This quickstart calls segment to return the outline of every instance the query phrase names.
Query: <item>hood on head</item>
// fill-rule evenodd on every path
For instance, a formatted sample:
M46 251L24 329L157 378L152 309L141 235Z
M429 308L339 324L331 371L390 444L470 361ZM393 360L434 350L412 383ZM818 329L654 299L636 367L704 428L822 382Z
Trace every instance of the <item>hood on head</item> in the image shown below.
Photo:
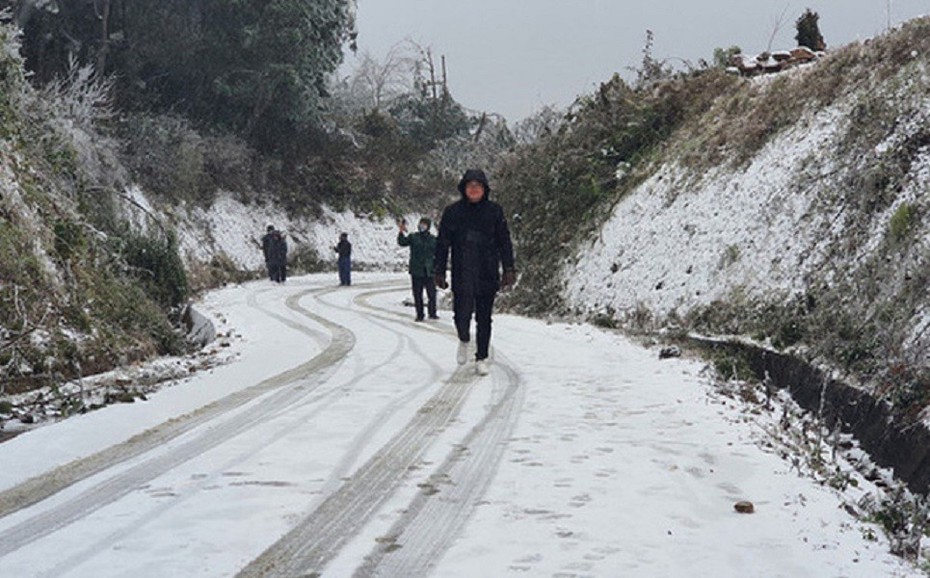
M464 173L458 185L458 189L464 199L465 197L465 187L468 182L473 181L478 181L483 185L485 193L484 198L488 199L491 188L490 188L488 179L482 169L467 169Z

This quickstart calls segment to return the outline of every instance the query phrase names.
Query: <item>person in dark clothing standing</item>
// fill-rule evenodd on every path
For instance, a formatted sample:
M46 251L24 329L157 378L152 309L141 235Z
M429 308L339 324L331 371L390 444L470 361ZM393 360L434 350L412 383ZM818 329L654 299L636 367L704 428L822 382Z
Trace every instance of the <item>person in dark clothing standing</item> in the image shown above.
M486 375L489 371L488 361L493 305L497 291L514 283L516 277L512 244L508 227L501 206L489 200L490 186L484 171L469 168L463 175L458 185L462 199L446 207L442 214L436 246L434 276L435 285L446 290L448 285L445 279L449 252L451 248L454 321L460 342L457 351L457 362L461 365L467 363L471 318L473 314L476 322L476 373Z
M275 229L273 225L267 225L266 233L262 238L262 248L270 280L275 282L282 283L286 280L287 248L287 244L283 235Z
M352 246L348 239L347 233L341 233L338 242L334 249L338 254L338 268L340 281L340 285L345 286L351 285L351 254Z
M397 241L400 246L410 246L409 271L411 278L416 314L416 321L424 321L424 312L423 293L425 289L427 297L427 311L430 319L438 319L436 311L436 289L433 278L436 238L430 233L431 221L425 217L420 219L417 232L407 235L406 221L402 220L398 223L399 227Z

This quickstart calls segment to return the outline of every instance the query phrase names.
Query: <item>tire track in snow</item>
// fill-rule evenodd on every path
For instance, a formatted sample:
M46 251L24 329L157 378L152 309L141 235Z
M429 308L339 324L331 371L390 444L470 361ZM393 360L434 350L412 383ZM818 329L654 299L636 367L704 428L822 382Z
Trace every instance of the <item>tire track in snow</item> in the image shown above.
M314 339L321 348L325 348L329 341L329 337L322 332L313 329L301 324L294 320L285 316L274 312L258 304L257 295L271 290L267 289L262 291L250 293L247 297L247 303L252 307L264 313L269 317L273 318L290 328L303 333ZM290 296L286 299L285 304L291 309L302 314L301 307L297 304L299 300L311 293L301 292ZM318 289L314 291L316 295L322 295L332 291L332 288L326 289Z
M411 321L409 317L400 313L379 307L370 303L369 299L374 296L383 294L396 293L399 289L389 288L364 292L358 295L353 301L372 312L371 315L375 316L383 320L395 323L401 322L406 326L411 326L421 331L441 333L457 339L454 328L448 328L430 323L419 323Z
M525 388L519 375L505 357L495 352L496 361L492 374L495 390L487 412L432 474L416 496L354 575L358 578L373 576L423 576L451 545L486 492L497 470L523 404ZM445 333L455 339L454 330L411 322L408 316L370 304L369 297L397 291L393 289L379 289L360 294L353 300L381 319L426 331ZM263 576L284 576L288 573L269 572ZM365 522L358 522L355 529L356 534ZM456 373L470 372L467 365ZM334 559L336 552L331 552L329 559Z
M114 466L145 454L205 424L219 419L261 396L271 393L247 413L235 415L161 455L142 462L117 475L90 488L76 497L0 532L0 557L55 531L124 496L152 479L239 434L267 420L270 416L290 410L295 403L322 385L354 346L355 336L347 329L299 306L296 301L308 294L325 294L334 288L306 290L288 299L288 303L304 315L327 328L332 333L332 339L326 349L307 362L212 403L200 409L152 428L124 442L31 479L0 493L0 518L41 501L65 488ZM302 331L313 337L319 332L303 326ZM301 387L284 387L299 383Z
M356 463L359 456L379 429L383 427L390 417L428 389L435 386L442 368L424 354L409 336L395 332L399 345L386 361L371 368L363 374L356 376L344 384L327 392L297 404L291 412L299 415L262 439L249 437L250 449L216 467L211 474L204 477L197 487L189 489L183 496L164 504L130 521L99 539L84 546L81 551L60 561L51 569L41 574L40 578L53 578L65 575L103 550L110 547L171 510L180 506L216 481L222 472L235 469L238 465L263 449L270 440L278 439L282 434L319 415L329 407L328 403L318 404L309 415L300 413L300 408L328 399L331 403L342 399L359 381L392 363L401 353L405 346L423 359L432 369L432 374L423 380L423 384L392 400L371 419L366 427L358 432L320 490L320 496L315 500L314 508L337 489ZM298 294L287 299L288 306L295 307L302 296ZM384 327L385 323L373 322L373 324Z
M318 364L315 358L306 363L274 376L254 386L229 395L193 412L168 421L143 432L122 443L59 467L0 492L0 518L35 504L76 483L120 463L148 452L185 433L242 405L267 392L291 382L308 377ZM274 315L291 326L315 339L319 339L319 332L296 324L292 321ZM254 304L254 296L249 295L250 304Z
M316 575L367 522L403 481L404 477L435 436L461 409L475 375L461 367L417 413L412 420L359 469L355 474L291 531L243 569L237 577L286 577Z
M495 351L495 364L491 367L495 386L494 399L482 420L478 422L432 474L419 492L355 573L353 578L366 578L374 576L401 576L405 577L424 576L454 541L493 480L523 403L525 391L521 378L504 356ZM395 312L384 310L367 302L367 296L387 291L379 291L360 296L364 306L398 316Z
M423 389L441 381L444 370L434 360L422 351L415 341L406 334L394 331L395 335L399 336L412 352L423 360L432 369L432 380L424 386L411 391L391 403L378 414L368 427L356 434L353 442L336 469L337 475L331 476L330 480L340 481L345 478L349 466L353 464L365 446L365 441L371 438L397 410L422 393ZM385 288L360 293L353 298L353 302L365 304L368 296L378 294L398 292L396 287L392 284ZM373 324L392 331L387 324L371 320L376 318L396 324L398 319L380 315L368 315L369 321ZM327 306L349 312L355 312L350 307L327 303ZM329 495L334 489L329 481L321 492L324 497ZM427 327L420 325L413 325L417 328L436 331L444 331L439 328ZM370 310L379 311L383 310L368 306ZM403 319L409 324L409 320L398 315Z
M357 578L376 576L425 576L459 534L494 478L523 401L524 389L519 377L510 367L498 365L492 373L496 381L503 379L505 383L490 411L468 434L429 477L429 482L421 484L422 490L403 511L403 513L353 576Z

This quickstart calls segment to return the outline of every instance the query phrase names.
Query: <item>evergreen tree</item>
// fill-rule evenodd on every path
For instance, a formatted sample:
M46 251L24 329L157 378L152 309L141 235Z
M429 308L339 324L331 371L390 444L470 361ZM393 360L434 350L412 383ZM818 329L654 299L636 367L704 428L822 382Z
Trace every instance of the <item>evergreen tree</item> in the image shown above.
M320 98L326 95L325 79L342 61L342 46L352 24L346 0L205 0L203 52L200 59L206 94L199 104L207 106L199 113L252 139L267 149L278 149L278 141L316 120Z
M243 135L264 151L280 150L281 144L316 123L320 99L326 95L325 79L341 63L343 43L354 38L354 0L73 0L43 4L24 0L13 0L17 20L25 31L24 48L27 64L41 83L66 72L70 58L77 57L82 64L94 64L100 73L117 75L119 103L125 107L183 112L197 121Z
M797 33L795 37L799 46L804 46L816 51L820 51L825 50L826 46L818 25L819 15L808 8L796 21L796 27Z

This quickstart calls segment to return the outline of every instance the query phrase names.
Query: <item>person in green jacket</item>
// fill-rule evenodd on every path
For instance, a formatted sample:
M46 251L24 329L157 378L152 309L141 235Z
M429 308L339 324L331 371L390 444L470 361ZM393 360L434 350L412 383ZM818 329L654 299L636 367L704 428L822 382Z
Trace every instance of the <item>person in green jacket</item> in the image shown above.
M424 289L427 296L427 311L430 319L439 319L436 310L436 289L433 277L434 259L436 239L430 232L431 224L430 219L424 217L419 220L417 232L408 235L405 219L398 222L399 229L397 241L400 246L410 246L409 268L416 312L416 321L424 321L424 310L423 295Z

